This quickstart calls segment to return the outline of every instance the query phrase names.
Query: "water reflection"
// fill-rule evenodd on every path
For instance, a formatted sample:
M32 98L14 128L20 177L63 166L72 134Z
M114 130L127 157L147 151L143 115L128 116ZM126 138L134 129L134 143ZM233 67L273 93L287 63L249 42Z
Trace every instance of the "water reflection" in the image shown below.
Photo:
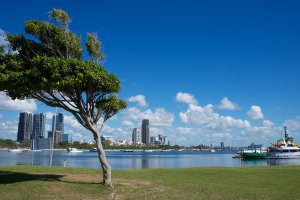
M129 169L152 168L184 168L205 166L208 167L214 166L233 167L263 166L286 165L300 165L300 159L272 159L251 160L233 159L232 156L237 152L221 151L217 151L216 153L202 152L178 152L174 151L168 152L131 152L109 151L106 152L107 158L113 169ZM49 151L33 152L24 152L16 153L0 150L0 165L41 165L45 166L49 165L50 159ZM86 152L74 154L75 153L68 153L65 151L54 151L53 161L53 165L58 166L63 166L66 161L66 166L73 167L97 168L101 167L96 152Z

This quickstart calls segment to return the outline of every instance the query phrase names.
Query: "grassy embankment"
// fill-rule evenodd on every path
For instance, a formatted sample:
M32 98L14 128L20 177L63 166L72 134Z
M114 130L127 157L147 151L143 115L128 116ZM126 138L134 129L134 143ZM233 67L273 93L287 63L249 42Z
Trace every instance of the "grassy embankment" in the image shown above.
M118 171L113 171L113 178L115 190L99 185L100 179L100 171L95 169L67 168L58 167L4 166L0 166L0 199L28 199L32 200L39 199L69 199L73 200L82 199L186 199L273 199L300 199L300 166L255 167L251 168L201 168L179 169L150 169Z

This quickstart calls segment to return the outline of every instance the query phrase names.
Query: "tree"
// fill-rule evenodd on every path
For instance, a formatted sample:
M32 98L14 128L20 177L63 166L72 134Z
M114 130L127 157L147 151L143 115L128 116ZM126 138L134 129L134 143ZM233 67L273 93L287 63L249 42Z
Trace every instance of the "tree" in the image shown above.
M103 173L103 184L112 186L111 175L111 167L107 160L101 143L100 134L102 128L106 121L120 110L126 108L126 102L118 98L116 94L120 91L120 81L116 76L107 72L100 64L104 57L101 51L101 44L94 34L89 34L85 47L92 60L84 60L82 53L83 49L80 44L81 38L70 31L69 26L71 20L67 12L57 9L53 9L49 14L49 22L34 20L25 22L25 34L17 35L8 34L7 39L12 53L8 53L4 55L0 52L0 91L4 91L9 96L13 99L35 99L52 107L59 107L69 112L77 119L80 124L91 132L96 143L99 160L101 164Z

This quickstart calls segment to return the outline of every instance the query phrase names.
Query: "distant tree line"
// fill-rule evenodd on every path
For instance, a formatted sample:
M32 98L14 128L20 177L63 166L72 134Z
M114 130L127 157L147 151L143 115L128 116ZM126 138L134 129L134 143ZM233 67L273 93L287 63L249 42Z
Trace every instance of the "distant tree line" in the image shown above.
M109 143L105 141L103 142L102 142L104 149L131 149L135 150L142 149L140 150L149 149L176 149L185 148L182 146L175 145L173 146L166 145L158 146L150 146L130 145L126 145L114 146L109 144ZM95 144L91 143L83 142L84 143L76 142L76 141L72 143L66 142L61 142L54 144L54 148L57 149L66 149L72 147L72 148L83 149L91 149L95 147ZM23 140L25 141L21 144L13 140L9 139L0 139L0 148L14 149L19 148L29 148L30 146L30 141L28 140Z
M0 139L0 148L16 149L17 148L25 148L29 147L29 141L25 141L21 144L20 144L13 140L9 139Z

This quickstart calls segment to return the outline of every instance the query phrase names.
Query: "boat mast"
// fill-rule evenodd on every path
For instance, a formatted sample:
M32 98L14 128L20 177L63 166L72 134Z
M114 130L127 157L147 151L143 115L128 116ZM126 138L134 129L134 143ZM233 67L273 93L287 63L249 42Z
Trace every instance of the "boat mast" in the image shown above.
M285 140L287 139L287 129L285 125L284 128Z

